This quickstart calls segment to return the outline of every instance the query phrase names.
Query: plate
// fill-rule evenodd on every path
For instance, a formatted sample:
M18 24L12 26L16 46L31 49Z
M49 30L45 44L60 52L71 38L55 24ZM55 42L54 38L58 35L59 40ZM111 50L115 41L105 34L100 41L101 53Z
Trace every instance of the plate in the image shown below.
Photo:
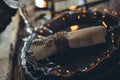
M84 78L82 77L89 76L92 80L94 76L99 77L100 75L107 74L107 72L114 69L114 65L115 67L117 64L113 62L115 60L112 58L112 54L119 50L119 20L115 17L109 14L102 12L89 10L89 11L77 9L78 10L68 11L63 13L55 17L43 25L39 28L35 30L33 34L29 37L27 42L24 43L21 54L21 63L27 74L31 76L31 78L36 79L40 79L45 78L66 80L66 79L70 80L70 79L74 80ZM32 44L32 40L37 39L39 39L40 36L48 36L57 32L61 31L65 31L70 32L71 30L71 26L78 26L78 29L81 29L94 26L98 26L101 25L105 27L106 31L106 43L102 43L97 45L79 48L70 49L67 51L63 53L58 53L50 56L42 60L38 61L35 58L30 49L30 48ZM113 65L112 67L109 65ZM42 75L42 77L39 76Z

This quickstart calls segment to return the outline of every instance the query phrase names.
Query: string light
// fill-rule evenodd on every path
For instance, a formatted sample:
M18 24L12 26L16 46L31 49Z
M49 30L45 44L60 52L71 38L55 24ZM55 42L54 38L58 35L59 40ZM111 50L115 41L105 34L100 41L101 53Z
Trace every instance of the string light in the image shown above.
M65 18L63 16L62 20L65 21Z
M80 15L76 18L80 19Z
M114 40L112 40L112 43L114 43Z
M111 52L109 51L111 50L107 50L107 53Z
M77 6L70 6L69 9L72 10L76 9Z
M86 70L89 68L85 67L85 71Z
M112 33L112 36L114 36L114 33Z
M97 8L94 8L93 11L97 11Z
M97 12L94 12L94 15L97 15Z
M69 73L71 71L67 70L66 69L66 73Z
M37 38L41 38L43 36L39 35L38 34Z
M102 20L102 25L106 28L107 28L107 24L103 21Z
M106 8L104 8L103 10L104 12L108 12L110 11Z
M105 18L105 15L103 15L102 18Z
M99 61L100 61L100 58L96 59Z
M44 27L42 28L45 30L48 28Z
M40 30L40 33L43 33L43 30Z
M71 32L72 31L74 31L78 30L79 26L78 28L78 25L74 25L70 27Z
M60 72L63 71L59 69L58 71Z

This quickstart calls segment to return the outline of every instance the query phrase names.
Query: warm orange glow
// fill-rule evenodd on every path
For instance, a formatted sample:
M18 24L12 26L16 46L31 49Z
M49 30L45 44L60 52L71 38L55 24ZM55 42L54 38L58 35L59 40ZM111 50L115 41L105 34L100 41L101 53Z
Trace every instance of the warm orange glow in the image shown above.
M94 15L98 14L96 13L98 12L94 12Z
M66 70L66 73L69 73L69 70Z
M108 12L110 11L106 8L104 8L104 12Z
M48 28L45 27L42 29L46 30Z
M115 11L110 12L115 15L117 15L117 12Z
M78 30L79 26L78 28L78 25L74 25L70 27L71 31L75 31Z
M117 12L114 12L114 15L117 15Z
M60 73L56 73L57 76L60 76Z
M97 11L97 8L92 9L95 11Z
M105 15L103 15L102 18L105 18Z
M78 16L78 19L80 19L80 16Z
M85 67L85 71L86 70L89 68Z
M38 34L37 38L41 38L43 36L39 35Z
M45 0L43 6L46 7L47 7L47 4Z
M100 58L96 59L99 61L100 61Z
M47 6L47 4L45 0L34 0L36 6L40 8L46 8Z
M83 13L86 13L88 11L84 10L83 9Z
M114 12L115 11L110 12L113 14Z
M43 33L43 30L40 30L40 33Z
M103 26L106 28L107 28L107 24L103 21L102 22Z
M70 6L69 9L72 10L76 9L77 6Z

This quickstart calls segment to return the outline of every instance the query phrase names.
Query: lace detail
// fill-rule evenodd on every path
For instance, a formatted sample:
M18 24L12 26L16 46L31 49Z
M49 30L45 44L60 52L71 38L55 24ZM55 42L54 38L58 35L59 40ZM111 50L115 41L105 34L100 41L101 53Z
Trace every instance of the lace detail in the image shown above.
M69 50L68 38L67 40L68 35L67 37L67 32L63 31L65 32L58 32L55 34L55 38L54 41L55 45L57 48L59 52L63 52L67 50L68 48Z

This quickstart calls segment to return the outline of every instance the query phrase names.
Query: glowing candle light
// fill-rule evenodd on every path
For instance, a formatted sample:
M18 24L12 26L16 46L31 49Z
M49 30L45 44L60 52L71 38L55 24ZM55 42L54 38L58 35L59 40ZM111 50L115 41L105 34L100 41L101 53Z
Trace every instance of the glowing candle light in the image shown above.
M40 38L43 36L39 35L36 37Z
M102 22L103 26L106 28L107 28L107 24L103 21Z
M104 8L104 12L108 12L110 11L106 8Z
M85 67L85 71L86 70L89 68Z
M60 73L56 73L57 76L60 76Z
M92 9L95 11L97 11L97 8Z
M70 27L71 31L75 31L78 30L79 26L78 28L78 25L74 25Z
M42 29L46 30L48 28L45 27Z
M98 14L96 13L98 12L94 12L94 15Z
M114 33L112 33L112 36L114 36Z
M114 40L112 40L112 43L114 43Z
M102 18L105 18L105 15L103 15Z
M43 33L43 30L40 30L40 33Z
M76 9L77 6L70 6L69 9L72 10Z
M69 73L71 71L67 70L66 69L66 73Z
M78 19L80 19L80 16L78 16Z
M114 12L114 15L117 15L117 12Z
M88 11L84 10L83 9L83 13L86 13Z

